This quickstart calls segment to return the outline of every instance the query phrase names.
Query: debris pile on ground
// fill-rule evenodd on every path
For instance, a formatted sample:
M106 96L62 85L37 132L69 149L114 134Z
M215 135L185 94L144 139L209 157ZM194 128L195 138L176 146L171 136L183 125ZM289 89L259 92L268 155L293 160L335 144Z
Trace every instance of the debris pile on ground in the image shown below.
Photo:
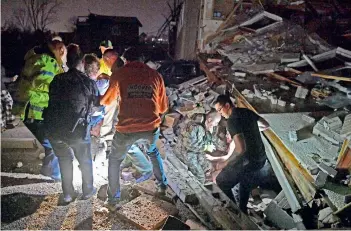
M324 194L323 201L328 201L335 214L343 210L344 206L350 206L345 201L351 189L346 187L351 185L349 180L351 161L350 137L351 133L350 121L351 117L350 113L351 105L350 95L351 89L351 51L344 48L330 45L314 33L310 33L295 23L277 15L253 7L233 11L216 32L205 39L206 54L202 53L199 57L206 73L213 81L224 82L230 86L234 86L233 96L237 97L238 105L254 109L270 123L269 140L280 158L281 164L286 168L293 182L287 177L288 184L295 183L299 192L310 207L316 199L317 195ZM252 209L256 211L262 212L265 204L261 202L257 204L253 200ZM275 204L270 204L272 210L276 208ZM291 228L280 224L280 228ZM337 222L331 218L334 227ZM317 225L318 219L313 219ZM322 205L319 209L325 209Z

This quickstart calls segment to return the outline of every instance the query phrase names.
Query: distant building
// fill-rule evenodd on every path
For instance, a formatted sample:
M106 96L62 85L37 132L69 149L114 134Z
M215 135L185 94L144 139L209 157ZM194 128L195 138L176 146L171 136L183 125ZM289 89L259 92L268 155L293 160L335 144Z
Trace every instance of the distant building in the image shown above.
M139 27L143 27L139 20L135 17L129 17L109 16L93 14L88 15L90 16L82 16L78 17L76 25L76 34L74 38L75 42L79 44L84 52L93 52L98 50L99 45L102 40L110 40L113 44L117 51L122 51L122 49L128 46L133 45L137 45L139 42Z

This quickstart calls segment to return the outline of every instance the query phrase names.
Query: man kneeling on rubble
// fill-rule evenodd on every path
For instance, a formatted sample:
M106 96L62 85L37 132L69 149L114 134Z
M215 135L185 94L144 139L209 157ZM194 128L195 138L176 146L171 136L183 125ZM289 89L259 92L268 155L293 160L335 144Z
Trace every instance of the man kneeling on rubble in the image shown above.
M214 131L218 125L221 119L221 115L216 112L210 112L206 117L204 124L198 123L192 120L185 121L185 126L181 129L180 134L175 150L175 154L188 166L190 171L196 176L201 183L205 183L207 177L209 176L211 168L211 163L205 159L205 151L210 151L211 153L214 149L213 138L216 134Z
M268 165L266 158L264 145L261 138L260 131L266 130L269 126L268 122L255 113L245 108L236 108L232 102L229 96L224 95L220 95L215 102L215 108L223 117L227 119L227 129L232 139L227 155L219 157L214 157L210 155L206 155L206 158L210 161L223 162L225 166L217 177L216 180L217 184L226 195L234 202L235 202L232 190L234 186L240 183L239 196L239 208L245 213L247 213L247 205L251 190L258 184L259 180L264 177L267 168L263 167Z

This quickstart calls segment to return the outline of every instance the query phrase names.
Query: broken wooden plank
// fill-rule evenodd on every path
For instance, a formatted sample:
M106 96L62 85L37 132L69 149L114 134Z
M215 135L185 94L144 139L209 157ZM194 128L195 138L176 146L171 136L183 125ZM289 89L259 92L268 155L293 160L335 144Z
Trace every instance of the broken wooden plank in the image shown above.
M350 142L350 140L349 139L345 139L344 141L338 157L336 165L336 169L347 169L351 171L351 150L349 146Z
M220 25L217 29L215 33L217 36L218 32L219 32L224 28L229 21L234 14L235 16L235 14L237 10L240 6L241 5L243 0L239 0L239 2L237 2L233 9L227 17Z
M269 74L265 74L269 77L277 79L281 81L287 82L291 84L291 85L296 87L301 86L303 85L299 83L283 76L275 73L267 73Z
M209 82L222 82L222 80L215 75L215 74L211 72L205 64L205 62L200 58L199 57L200 69L204 71L206 75Z

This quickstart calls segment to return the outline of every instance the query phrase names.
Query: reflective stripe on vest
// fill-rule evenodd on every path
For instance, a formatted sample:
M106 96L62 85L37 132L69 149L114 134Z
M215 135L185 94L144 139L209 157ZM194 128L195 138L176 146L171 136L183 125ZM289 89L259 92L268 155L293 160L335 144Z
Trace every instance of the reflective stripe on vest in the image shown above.
M31 110L36 111L43 112L44 108L38 106L32 105L30 105L30 109L33 109Z
M49 76L54 77L54 73L52 72L42 70L41 72L40 70L40 74L44 75L48 75ZM56 65L56 64L55 63L55 65Z

